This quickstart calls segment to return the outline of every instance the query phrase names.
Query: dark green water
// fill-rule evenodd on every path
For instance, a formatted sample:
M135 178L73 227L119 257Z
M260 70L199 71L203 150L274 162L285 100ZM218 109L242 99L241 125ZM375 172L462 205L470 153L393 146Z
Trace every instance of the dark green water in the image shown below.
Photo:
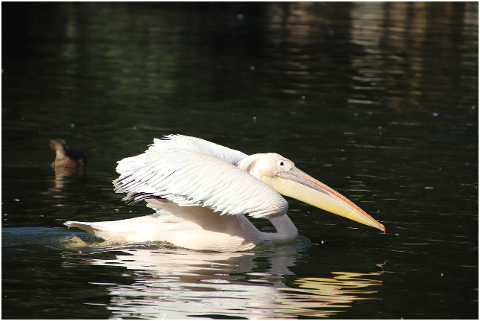
M10 318L283 318L478 318L478 5L474 3L271 3L260 4L78 3L2 3L2 318ZM350 198L386 226L386 234L289 199L291 219L313 246L305 248L287 247L274 250L232 254L204 253L148 245L129 248L67 249L60 242L81 232L62 227L67 219L96 221L131 217L151 212L142 204L126 206L112 188L117 160L143 152L152 139L170 133L180 133L199 137L249 153L275 151L293 160L297 166ZM55 156L48 146L49 137L60 136L71 146L83 148L89 158L86 172L61 175L49 167ZM255 221L260 228L269 229L268 222Z

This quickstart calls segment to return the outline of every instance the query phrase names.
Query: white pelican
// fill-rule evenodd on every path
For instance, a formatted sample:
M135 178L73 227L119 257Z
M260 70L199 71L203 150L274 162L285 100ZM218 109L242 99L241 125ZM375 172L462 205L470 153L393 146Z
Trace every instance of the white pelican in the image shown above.
M151 215L115 221L93 222L68 221L64 224L69 227L78 227L110 243L146 242L151 241L167 242L175 246L196 250L235 251L249 250L258 245L282 244L294 241L298 236L297 228L286 214L288 204L280 194L294 198L330 212L385 231L385 227L341 194L296 168L293 162L276 153L253 154L249 156L241 152L198 138L180 135L170 135L155 140L145 153L120 160L116 169L120 176L114 182L116 193L126 193L125 201L133 203L145 200L148 206L157 212ZM268 218L278 232L270 233L260 231L245 217Z

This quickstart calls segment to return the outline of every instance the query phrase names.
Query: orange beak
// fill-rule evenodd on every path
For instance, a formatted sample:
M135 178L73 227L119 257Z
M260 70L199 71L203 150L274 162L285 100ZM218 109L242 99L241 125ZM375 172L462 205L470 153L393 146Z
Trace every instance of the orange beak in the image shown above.
M385 226L380 223L347 198L328 186L296 168L292 167L289 171L282 171L272 178L263 176L262 180L274 188L278 192L283 195L291 197L316 207L366 225L377 228L385 232Z

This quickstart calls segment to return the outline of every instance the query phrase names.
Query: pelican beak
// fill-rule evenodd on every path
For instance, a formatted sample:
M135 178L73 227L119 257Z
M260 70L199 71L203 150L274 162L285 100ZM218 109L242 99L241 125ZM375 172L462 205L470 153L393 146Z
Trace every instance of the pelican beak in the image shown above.
M263 175L262 180L274 188L278 192L283 195L294 198L311 205L327 211L347 218L369 226L377 228L385 232L385 227L348 199L336 191L293 166L289 171L281 171L275 176L271 178Z

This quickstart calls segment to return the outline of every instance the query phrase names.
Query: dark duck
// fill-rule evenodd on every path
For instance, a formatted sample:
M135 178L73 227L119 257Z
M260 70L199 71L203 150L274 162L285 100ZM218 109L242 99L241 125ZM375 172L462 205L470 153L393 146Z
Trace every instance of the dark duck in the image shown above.
M87 164L87 159L83 151L79 150L71 149L62 139L54 138L49 141L50 148L55 151L56 155L55 161L52 162L51 167L54 168L68 168L83 167Z

